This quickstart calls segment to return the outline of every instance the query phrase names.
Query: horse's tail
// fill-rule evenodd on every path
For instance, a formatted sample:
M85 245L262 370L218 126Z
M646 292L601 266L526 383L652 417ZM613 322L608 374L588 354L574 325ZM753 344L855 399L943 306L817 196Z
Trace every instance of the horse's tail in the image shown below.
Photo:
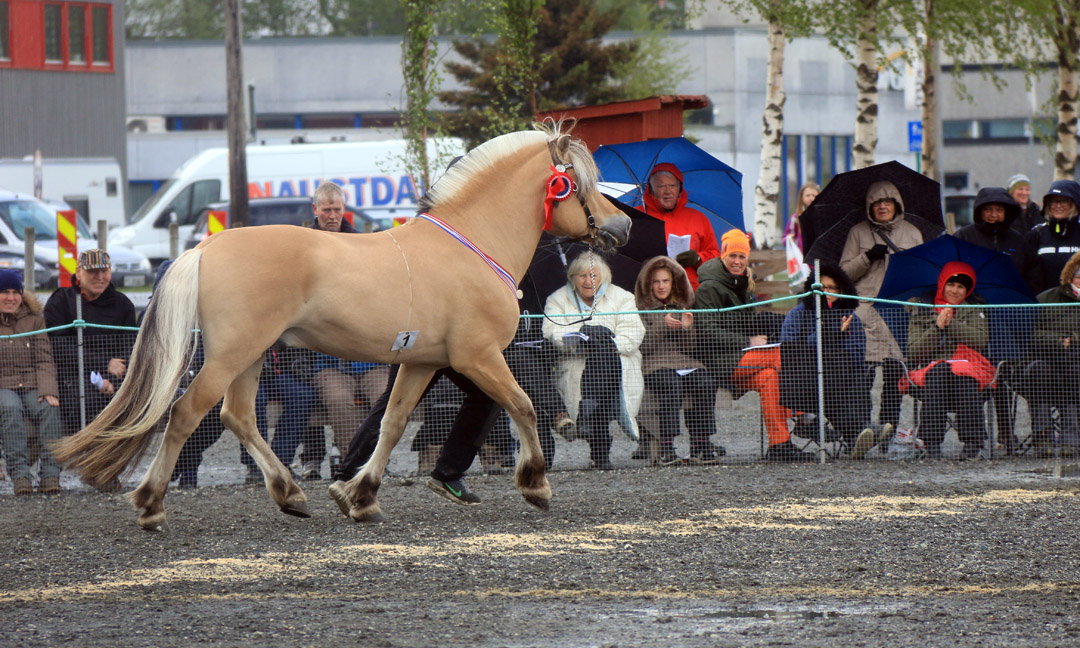
M199 265L202 249L187 251L173 263L155 291L146 312L131 355L127 374L122 385L102 412L80 432L55 444L53 454L57 461L76 470L84 481L96 487L104 486L120 475L128 465L138 460L146 449L157 423L167 412L182 378L188 369L195 351L194 330L198 324Z

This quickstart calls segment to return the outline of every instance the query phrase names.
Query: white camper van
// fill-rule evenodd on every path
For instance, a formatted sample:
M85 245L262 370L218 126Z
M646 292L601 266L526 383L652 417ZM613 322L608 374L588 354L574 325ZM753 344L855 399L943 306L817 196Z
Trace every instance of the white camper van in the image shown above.
M43 158L42 163L42 200L65 203L74 209L94 228L98 220L105 220L111 228L125 224L124 182L119 165L114 158ZM15 192L32 196L34 192L34 168L33 155L20 159L0 159L0 187Z
M406 146L404 140L266 146L250 145L246 149L249 197L310 196L321 181L337 182L346 191L348 203L371 213L394 210L400 215L412 215L418 202L419 194L411 177L400 167ZM206 204L229 200L228 148L215 148L201 152L184 163L132 218L132 223L110 233L110 241L142 252L156 264L169 257L168 227L171 221L179 224L181 242L189 238L200 211ZM461 153L462 146L458 140L452 148Z

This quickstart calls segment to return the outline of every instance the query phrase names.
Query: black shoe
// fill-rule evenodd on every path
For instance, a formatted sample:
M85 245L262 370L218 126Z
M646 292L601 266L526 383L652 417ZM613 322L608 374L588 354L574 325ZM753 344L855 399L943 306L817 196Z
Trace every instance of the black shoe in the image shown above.
M660 466L672 466L684 463L683 459L677 455L674 448L671 443L661 444L660 455L658 461Z
M815 454L801 451L789 441L778 444L769 447L764 457L764 461L789 463L802 462L812 462L816 460Z
M615 469L609 458L605 458L599 459L594 459L592 463L594 469L602 471L610 471Z
M450 481L441 481L434 478L430 478L427 483L428 487L433 491L449 500L462 505L477 505L483 500L469 490L463 478Z
M720 457L724 455L716 450L712 445L698 449L692 451L688 461L691 465L716 465L720 463ZM721 446L719 450L726 454L726 450Z
M197 473L183 472L180 476L177 486L178 489L185 490L198 488L197 479Z

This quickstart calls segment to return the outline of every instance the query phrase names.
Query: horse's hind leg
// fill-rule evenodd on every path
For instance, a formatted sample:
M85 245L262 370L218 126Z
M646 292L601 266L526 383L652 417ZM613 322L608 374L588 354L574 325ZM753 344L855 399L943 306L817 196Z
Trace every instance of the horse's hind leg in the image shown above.
M181 448L205 415L220 399L225 387L214 377L200 373L188 389L171 407L163 441L148 470L137 488L126 496L130 503L141 512L137 523L145 530L160 531L165 527L166 516L164 504L164 496Z
M532 402L515 380L502 355L494 354L474 361L467 367L455 368L470 379L496 402L504 408L518 427L522 448L516 471L516 487L528 503L547 511L552 496L551 489L545 474L546 467L536 428L537 421Z
M261 358L231 383L225 397L221 414L223 424L237 436L262 470L267 488L273 499L283 513L305 518L310 517L306 496L292 477L291 473L277 457L257 430L254 404L262 362Z
M377 492L391 452L401 438L407 422L407 418L417 404L434 373L434 369L405 364L400 366L386 411L381 422L379 439L371 458L345 486L345 492L352 504L349 515L354 521L380 521L382 516L377 497Z

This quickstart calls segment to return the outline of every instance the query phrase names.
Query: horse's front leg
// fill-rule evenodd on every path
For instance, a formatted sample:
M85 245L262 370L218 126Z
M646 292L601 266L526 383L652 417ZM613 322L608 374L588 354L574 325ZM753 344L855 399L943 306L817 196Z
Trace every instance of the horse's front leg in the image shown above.
M521 445L521 452L516 469L516 487L528 503L544 510L549 508L552 492L546 476L546 465L538 437L536 415L531 400L518 384L501 354L493 354L472 362L467 368L454 367L468 377L497 403L505 409L518 428Z
M392 450L398 443L404 431L408 417L419 401L435 370L431 368L407 365L401 365L397 374L386 411L381 422L379 440L371 457L361 469L344 487L346 496L352 504L348 515L355 521L380 521L382 517L377 497L377 492Z

